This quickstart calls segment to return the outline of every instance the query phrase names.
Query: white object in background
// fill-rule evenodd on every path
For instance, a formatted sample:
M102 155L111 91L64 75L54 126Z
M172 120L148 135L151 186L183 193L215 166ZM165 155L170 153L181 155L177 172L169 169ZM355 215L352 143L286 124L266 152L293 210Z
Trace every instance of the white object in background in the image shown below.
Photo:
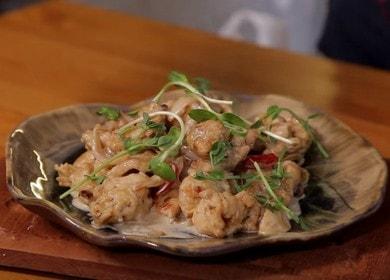
M247 40L249 39L244 37L241 30L244 24L249 24L253 27L255 34L254 42L260 45L278 48L288 49L288 34L286 25L283 20L269 14L252 10L242 9L233 13L227 21L220 29L218 33L223 37L242 40Z

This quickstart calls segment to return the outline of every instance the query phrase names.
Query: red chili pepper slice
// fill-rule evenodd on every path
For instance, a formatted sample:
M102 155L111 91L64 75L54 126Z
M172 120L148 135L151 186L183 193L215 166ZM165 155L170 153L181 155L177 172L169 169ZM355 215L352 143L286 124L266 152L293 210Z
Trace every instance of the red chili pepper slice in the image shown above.
M244 159L243 164L243 168L246 169L255 169L253 162L257 162L260 166L262 168L269 169L273 167L277 163L278 159L278 158L275 154L271 153L269 154L251 155Z

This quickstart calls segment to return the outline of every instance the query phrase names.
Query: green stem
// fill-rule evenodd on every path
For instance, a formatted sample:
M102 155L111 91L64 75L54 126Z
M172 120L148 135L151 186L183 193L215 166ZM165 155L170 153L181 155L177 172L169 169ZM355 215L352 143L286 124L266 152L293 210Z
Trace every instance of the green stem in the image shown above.
M175 86L179 86L184 88L188 90L190 92L185 92L196 99L208 110L214 112L209 105L204 99L202 94L195 88L191 85L187 83L178 81L174 81L166 84L157 94L153 99L154 102L159 102L162 96L170 87Z
M253 163L262 181L265 186L268 193L280 207L283 211L285 211L289 218L293 219L296 223L299 223L300 221L298 216L282 202L274 192L269 184L262 171L261 170L261 169L257 162L255 162Z
M184 141L185 133L185 126L183 120L177 114L173 113L170 112L170 116L173 116L178 122L180 126L180 134L176 142L162 153L161 158L162 161L166 161L164 160L170 155L172 151L176 150L182 143L183 139Z
M324 147L319 141L314 134L311 127L310 126L306 121L299 117L296 113L291 110L287 108L281 108L281 110L283 110L289 113L296 119L309 135L310 137L313 141L320 153L325 159L328 159L330 157L328 153Z

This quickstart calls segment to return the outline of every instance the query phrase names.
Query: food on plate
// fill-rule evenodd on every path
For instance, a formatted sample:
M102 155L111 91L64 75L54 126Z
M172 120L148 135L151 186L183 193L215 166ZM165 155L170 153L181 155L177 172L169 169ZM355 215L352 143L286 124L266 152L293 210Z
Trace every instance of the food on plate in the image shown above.
M303 165L306 154L311 146L324 158L328 158L329 154L320 142L309 121L316 116L304 118L290 109L273 104L262 114L250 120L234 113L232 101L213 98L207 79L199 78L190 81L184 74L173 71L169 76L169 81L151 101L148 105L129 111L121 111L117 108L103 107L96 113L105 118L80 136L86 150L72 163L64 163L56 165L58 185L68 188L59 198L71 197L75 206L89 213L93 226L101 227L133 223L159 223L157 217L164 217L172 227L180 224L192 229L196 234L218 238L227 237L239 232L256 232L262 235L278 234L299 227L303 229L307 227L301 215L298 201L303 197L310 175ZM174 98L166 98L165 93L172 87L180 88Z

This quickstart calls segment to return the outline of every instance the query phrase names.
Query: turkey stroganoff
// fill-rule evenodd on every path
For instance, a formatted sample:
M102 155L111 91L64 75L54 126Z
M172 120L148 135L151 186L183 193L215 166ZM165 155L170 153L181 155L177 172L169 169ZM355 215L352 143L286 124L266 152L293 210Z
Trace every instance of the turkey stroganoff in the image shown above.
M275 234L291 230L293 225L304 230L308 227L302 218L298 201L302 198L309 179L309 172L302 166L307 150L312 146L325 158L330 157L319 141L309 122L315 115L304 118L295 114L293 110L275 105L269 106L267 111L252 120L247 120L232 111L232 101L213 98L209 91L209 82L202 78L190 80L183 74L174 71L169 74L169 81L148 105L135 111L124 112L114 108L102 107L97 113L106 119L92 129L85 131L81 137L85 150L74 162L55 165L58 175L57 180L60 186L69 188L59 198L72 197L74 206L88 212L93 225L100 227L143 221L158 216L165 217L173 227L178 224L187 226L200 235L221 238L240 232L257 232L264 235ZM162 97L172 86L181 89L179 97L168 99Z

